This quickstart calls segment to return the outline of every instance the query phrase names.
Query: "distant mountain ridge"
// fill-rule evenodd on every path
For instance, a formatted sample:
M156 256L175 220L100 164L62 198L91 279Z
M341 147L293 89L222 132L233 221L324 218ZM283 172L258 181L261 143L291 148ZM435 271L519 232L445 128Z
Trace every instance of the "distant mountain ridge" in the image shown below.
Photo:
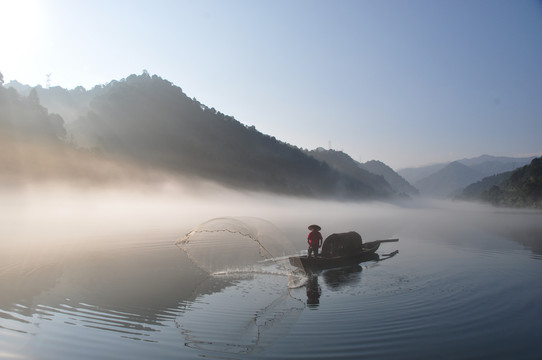
M478 171L486 176L494 175L513 170L529 164L536 156L518 158L499 156L481 155L480 157L459 160L459 162L472 168L473 169Z
M373 188L379 195L389 195L392 193L392 189L388 182L383 177L370 172L361 167L359 163L354 160L348 155L341 151L331 150L324 150L323 148L319 148L311 151L307 151L307 154L314 158L327 164L331 167L339 171L355 178Z
M391 190L395 195L404 196L419 195L418 191L410 184L387 165L379 161L374 160L363 163L359 163L343 152L335 150L326 150L322 148L318 148L306 153L338 170L373 183L382 184L382 178L387 185L384 190L387 192Z
M372 160L367 162L360 164L361 167L374 174L380 175L384 177L387 182L391 185L395 192L399 194L410 195L419 195L419 191L401 176L391 168L382 162L377 160Z
M397 173L405 179L411 184L415 184L418 181L424 178L433 174L447 166L450 163L439 163L425 166L399 169Z
M420 180L415 183L416 188L420 189L422 194L434 197L448 197L452 196L466 186L480 179L483 175L477 171L459 162L452 162L441 170Z
M456 196L461 193L463 188L485 177L495 175L516 169L529 163L534 157L515 158L509 157L498 157L487 155L483 155L475 158L465 159L446 164L438 164L417 168L400 169L398 173L410 181L419 190L421 194L436 197L443 198Z
M303 150L267 135L189 97L179 88L161 77L144 72L140 75L131 75L124 79L96 86L90 90L79 87L74 89L31 87L13 81L0 88L0 99L4 105L0 120L0 135L33 141L41 139L64 149L78 149L78 156L70 152L71 165L90 179L104 176L93 176L91 167L82 168L91 155L90 163L106 160L186 176L202 177L234 188L302 196L350 199L363 199L418 194L445 197L455 194L463 187L488 175L514 169L529 162L532 158L509 158L484 155L477 158L413 169L403 169L397 172L381 162L374 160L361 164L342 152ZM108 164L118 172L127 167ZM80 147L88 153L81 157ZM43 160L43 170L50 160ZM11 147L5 154L14 153ZM75 165L83 157L87 160ZM15 144L12 140L3 144Z

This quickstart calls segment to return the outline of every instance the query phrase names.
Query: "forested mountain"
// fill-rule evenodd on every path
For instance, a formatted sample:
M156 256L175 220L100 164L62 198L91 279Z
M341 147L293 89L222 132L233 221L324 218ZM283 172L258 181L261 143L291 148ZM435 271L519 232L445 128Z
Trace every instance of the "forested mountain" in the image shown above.
M360 166L371 173L383 176L387 182L391 185L392 189L398 194L413 195L419 195L419 191L407 181L391 168L382 162L376 160L373 160L360 164Z
M489 189L494 186L498 186L502 184L510 178L512 171L499 174L483 178L483 179L471 184L464 188L462 192L458 197L464 199L473 199L475 200L481 197L483 193Z
M62 117L57 114L52 114L40 104L36 89L31 89L26 96L19 94L14 88L3 88L2 83L2 74L0 74L0 189L5 186L14 187L24 186L28 183L42 183L48 181L67 181L73 184L86 185L101 185L111 182L127 181L131 183L148 181L150 175L131 164L118 162L107 156L76 148L67 141L67 134Z
M355 174L340 171L292 146L244 125L232 117L225 115L190 98L180 88L157 76L151 76L145 72L140 76L132 75L120 81L114 81L104 86L98 86L89 91L79 87L73 90L36 88L30 91L28 96L20 95L13 89L1 88L3 117L1 125L4 129L17 122L21 133L28 134L38 131L45 137L46 130L53 131L51 137L71 151L82 146L93 150L93 154L125 164L129 164L175 175L200 177L240 189L264 191L302 196L362 199L391 195L389 185L380 177L372 175L371 182L364 181ZM65 125L61 116L51 114L39 103L39 92L49 105L70 118L69 126ZM32 121L25 120L33 107L39 115L31 115ZM7 109L16 108L20 103L22 115ZM23 91L25 86L16 85ZM30 121L33 126L25 126ZM49 124L47 129L42 124Z
M9 139L16 139L21 142L34 141L53 143L59 144L66 135L63 118L56 114L50 114L47 109L41 106L36 91L31 91L28 96L21 96L13 89L6 89L0 85L0 136L6 141Z
M104 91L104 86L97 86L88 91L81 87L69 90L59 87L44 88L40 86L32 87L20 83L16 81L11 81L4 86L17 90L20 95L24 97L29 95L31 91L34 91L39 99L41 105L46 108L52 113L59 114L63 119L68 129L70 124L80 116L85 115L89 110L89 104L92 99Z
M326 150L322 148L319 148L311 151L307 151L308 154L316 159L325 163L340 172L350 176L372 189L378 194L382 196L388 196L393 193L393 189L385 179L383 176L374 174L364 169L359 162L355 161L348 155L343 152L334 150Z
M533 159L530 164L510 172L486 178L465 188L461 197L464 199L485 201L499 206L522 207L542 208L542 157Z
M236 188L312 197L330 197L352 199L363 199L416 193L416 189L386 165L376 160L361 164L339 151L318 149L314 151L302 150L264 134L187 96L182 89L159 77L144 73L87 90L81 87L73 89L30 87L13 81L5 87L0 73L0 164L3 170L1 177L42 179L60 177L82 180L90 183L122 178L141 179L147 171L176 176L200 177ZM461 160L457 162L416 169L404 169L399 172L413 179L423 174L425 178L414 183L423 194L444 197L485 176L516 168L527 162L529 158L498 158L485 155L478 158ZM486 200L501 204L531 204L524 200L511 200L511 194L527 194L531 197L536 196L536 177L525 180L521 175L502 175L487 179L465 190L466 196L475 197L482 192ZM536 170L524 170L529 174Z
M395 195L404 196L417 195L418 191L404 179L384 163L375 160L364 163L359 163L343 152L334 150L326 150L321 147L311 151L307 151L307 153L317 159L326 163L337 170L355 177L361 181L367 184L383 194L393 193Z

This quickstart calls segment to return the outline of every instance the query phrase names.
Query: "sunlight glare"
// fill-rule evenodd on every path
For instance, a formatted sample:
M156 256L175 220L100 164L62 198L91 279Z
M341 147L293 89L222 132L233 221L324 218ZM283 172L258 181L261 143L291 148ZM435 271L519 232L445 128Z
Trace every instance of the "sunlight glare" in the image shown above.
M0 62L0 70L4 75L9 77L9 72L18 73L24 73L24 68L27 63L24 59L35 55L42 42L43 18L39 2L35 0L0 0L0 44L2 44L2 53L18 54L18 56L1 57Z

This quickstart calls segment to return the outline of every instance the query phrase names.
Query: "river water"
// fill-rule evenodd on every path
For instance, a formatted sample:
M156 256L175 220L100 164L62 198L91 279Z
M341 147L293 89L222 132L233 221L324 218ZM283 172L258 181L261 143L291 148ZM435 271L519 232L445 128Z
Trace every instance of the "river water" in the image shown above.
M81 199L63 199L73 210L54 215L32 209L35 203L5 205L0 260L0 359L285 359L411 359L428 358L451 359L538 359L542 350L542 212L496 209L479 205L436 202L389 204L376 203L360 204L314 202L267 198L255 204L246 199L241 208L183 205L171 199L172 204L146 202L146 211L111 210L112 202L105 202L108 211L87 199L85 212L73 209L82 205ZM334 232L357 230L366 241L396 237L400 242L383 244L378 252L383 254L398 250L398 254L384 261L369 261L357 267L329 270L308 276L292 270L279 259L254 261L247 252L241 255L225 240L241 228L252 234L246 247L253 246L254 239L261 240L268 253L305 250L306 226L315 222L322 226L324 237ZM177 243L193 230L218 224L234 226L230 232L201 232L202 237L215 236L198 255ZM67 228L65 220L75 224Z

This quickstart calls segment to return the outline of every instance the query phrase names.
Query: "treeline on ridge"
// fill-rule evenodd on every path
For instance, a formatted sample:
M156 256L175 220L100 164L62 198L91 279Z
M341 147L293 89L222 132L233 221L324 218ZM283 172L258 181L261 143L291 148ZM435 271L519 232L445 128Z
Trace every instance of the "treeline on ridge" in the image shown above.
M507 172L486 178L467 187L463 190L462 199L473 200L479 200L490 203L496 206L531 208L542 208L542 157L531 160L530 164L517 169L513 171Z
M69 117L75 117L67 123L58 114L52 114L41 105L35 89L27 96L20 95L13 89L0 86L0 131L14 141L27 134L34 134L33 138L47 139L56 146L74 151L82 147L93 149L93 154L146 168L175 174L201 177L237 188L312 197L333 197L362 199L392 195L391 190L381 191L386 185L376 184L374 177L365 178L342 172L292 146L244 125L235 119L188 97L180 88L161 78L145 72L141 75L132 75L120 81L115 81L88 91L79 88L61 93L71 105Z

